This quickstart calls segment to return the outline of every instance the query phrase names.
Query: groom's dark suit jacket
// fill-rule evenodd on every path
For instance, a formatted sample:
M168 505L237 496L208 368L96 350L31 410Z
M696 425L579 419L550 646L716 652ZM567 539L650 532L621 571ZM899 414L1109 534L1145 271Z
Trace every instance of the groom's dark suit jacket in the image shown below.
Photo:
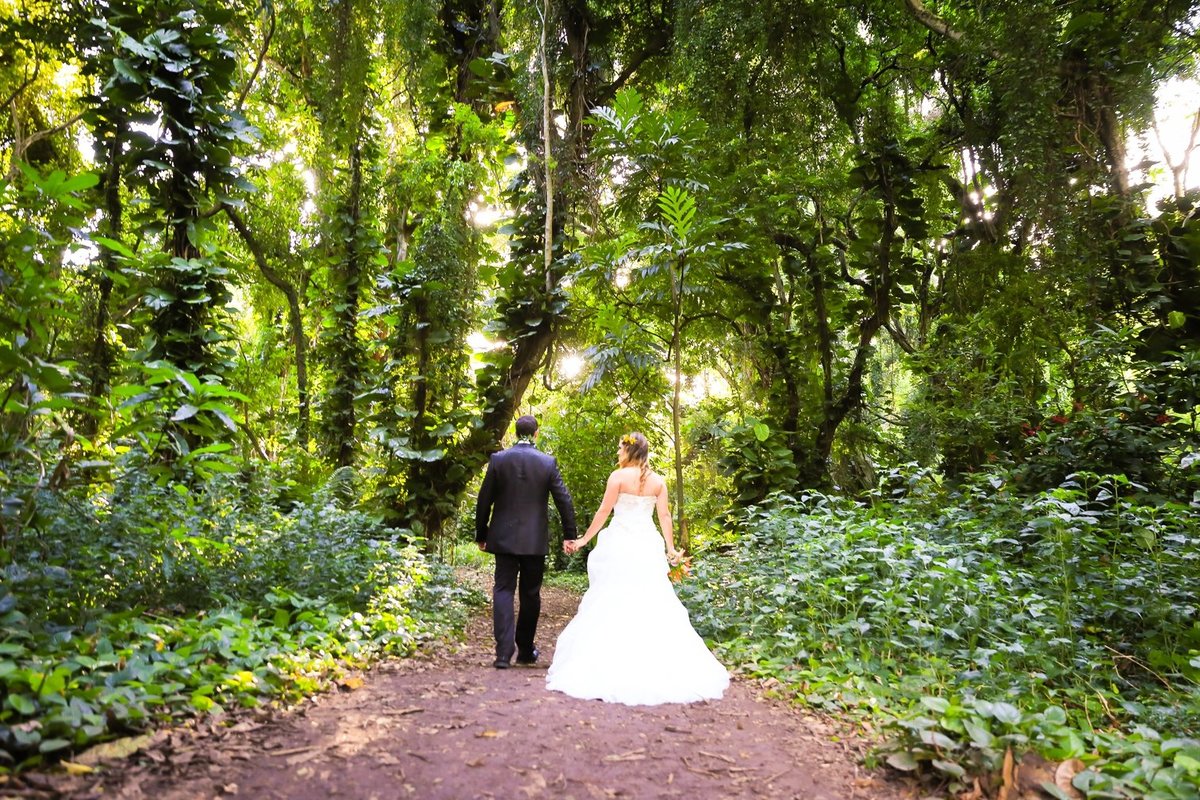
M565 539L577 538L574 509L571 496L563 481L555 458L539 451L532 443L520 442L512 447L492 455L478 497L476 509L476 542L486 542L487 552L520 555L546 555L549 551L548 518L548 500L552 495L561 520Z

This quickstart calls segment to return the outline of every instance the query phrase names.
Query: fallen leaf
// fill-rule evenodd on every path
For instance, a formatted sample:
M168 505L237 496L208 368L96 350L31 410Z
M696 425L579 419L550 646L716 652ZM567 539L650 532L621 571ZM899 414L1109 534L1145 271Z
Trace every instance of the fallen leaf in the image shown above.
M625 753L617 754L607 755L602 758L602 762L610 763L640 760L646 759L645 748L640 748Z
M975 778L971 789L956 796L956 800L982 800L985 796L982 787L978 778Z
M265 755L272 756L285 756L308 751L313 750L315 746L306 746L273 751L268 751Z
M471 767L478 767L483 765L486 761L481 757L465 762L466 766Z
M146 746L153 738L152 733L138 736L126 737L97 745L87 750L75 759L76 763L90 766L94 766L105 760L115 760L127 758Z
M222 786L222 792L229 795L237 795L239 790L238 783L230 783Z
M76 776L83 775L93 772L94 768L88 765L64 760L60 762L61 766L66 770L67 774Z
M532 798L540 795L547 789L547 783L544 777L538 772L532 772L530 775L530 783L521 788L521 792Z
M997 796L997 800L1015 800L1016 772L1012 750L1008 748L1005 753L1002 769L1002 785L999 790Z
M477 734L476 733L476 738L501 738L507 735L508 731L504 730L486 729Z
M1073 786L1072 781L1076 774L1086 769L1086 764L1077 757L1060 763L1055 771L1054 780L1055 785L1066 794L1072 798L1082 798L1083 794Z
M361 688L365 683L362 677L356 676L345 678L338 683L339 687L347 691L352 691Z
M388 709L383 712L385 715L396 716L400 716L423 712L425 710L421 707L413 706L400 709Z
M309 761L320 755L320 751L313 748L306 748L304 751L288 756L285 760L288 765L291 766Z

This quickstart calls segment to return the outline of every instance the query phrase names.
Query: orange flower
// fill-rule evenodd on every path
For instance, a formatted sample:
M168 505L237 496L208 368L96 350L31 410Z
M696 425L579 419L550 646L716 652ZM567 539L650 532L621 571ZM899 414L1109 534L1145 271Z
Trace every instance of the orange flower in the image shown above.
M674 583L679 583L691 574L691 561L690 557L686 557L678 563L672 566L668 574L669 579Z

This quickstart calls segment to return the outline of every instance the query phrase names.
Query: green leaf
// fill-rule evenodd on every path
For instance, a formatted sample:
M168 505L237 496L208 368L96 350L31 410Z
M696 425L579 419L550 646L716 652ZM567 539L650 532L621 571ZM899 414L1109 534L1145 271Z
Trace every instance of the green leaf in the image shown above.
M921 698L921 704L932 711L939 714L945 714L950 708L950 702L944 698L926 696Z
M119 58L113 58L113 67L120 76L131 82L140 84L142 81L142 75L123 59Z
M8 705L19 713L26 716L34 714L36 710L36 705L32 699L26 695L20 694L10 694L7 700Z
M1040 782L1040 788L1046 793L1057 800L1074 800L1073 796L1068 794L1056 785L1047 781Z
M1043 712L1043 716L1044 720L1053 724L1062 725L1066 724L1067 720L1067 715L1065 710L1059 706L1049 706Z
M100 236L93 236L92 241L127 258L135 258L135 253L118 240Z
M1022 717L1020 710L1010 703L1004 702L995 702L992 707L992 714L998 721L1012 725L1016 725L1021 721Z
M199 411L198 407L188 403L185 403L179 408L171 418L171 420L177 422L186 420L195 416Z
M1104 13L1096 11L1089 11L1073 16L1067 25L1063 34L1064 38L1068 40L1073 39L1076 35L1089 29L1094 28L1104 23L1106 17Z
M686 240L691 230L696 211L695 200L689 191L676 186L668 186L659 197L658 204L664 218L674 233L676 238L682 241Z
M477 76L486 79L492 76L494 69L491 63L481 58L475 58L468 63L468 67L471 72Z
M963 778L966 774L965 768L956 763L940 759L934 759L931 763L937 769L942 772L958 778Z
M963 721L964 728L970 737L973 745L978 748L989 748L995 745L995 736L987 729L971 721Z
M1194 775L1200 774L1200 760L1190 755L1180 752L1175 755L1174 760L1175 766L1179 767Z
M38 746L38 751L42 753L46 753L64 749L71 746L71 742L65 739L58 738L44 739Z
M77 192L91 188L98 184L99 180L99 176L94 173L82 173L67 179L60 187L62 191L69 192Z
M886 763L895 769L907 772L914 771L919 767L918 762L910 752L905 751L891 754L886 759Z
M920 738L923 743L940 749L951 750L958 748L958 743L946 735L938 731L928 729L920 731Z
M211 411L224 425L229 431L236 433L237 431L237 426L235 422L228 413L220 409L212 409Z

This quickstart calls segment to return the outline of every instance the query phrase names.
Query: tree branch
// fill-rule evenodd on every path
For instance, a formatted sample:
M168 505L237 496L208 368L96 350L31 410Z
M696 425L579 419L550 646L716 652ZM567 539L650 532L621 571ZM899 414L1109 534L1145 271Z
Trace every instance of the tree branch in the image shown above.
M931 12L918 0L904 0L905 5L916 19L933 32L957 42L961 42L964 37L961 32L951 28L949 24Z
M273 4L268 4L268 9L270 14L269 27L264 39L263 45L258 55L254 69L247 82L240 93L234 108L240 112L248 95L261 71L276 28L276 17Z
M658 28L643 48L631 59L629 63L613 81L598 92L593 105L598 107L607 105L621 88L632 78L635 73L645 62L667 50L671 42L671 35L668 29Z
M963 33L953 28L945 21L927 9L920 0L904 0L905 5L913 16L923 25L931 31L957 43L962 43L965 37ZM989 48L987 52L996 60L1001 60L1002 54L998 50Z
M29 146L43 138L47 137L66 129L78 122L85 116L86 111L81 111L62 123L54 127L33 133L22 141L22 148L26 150Z
M268 281L285 295L288 304L290 325L295 347L298 407L297 439L302 449L308 451L309 401L307 379L306 343L303 328L303 321L297 289L272 269L267 260L264 248L234 207L224 202L221 207L228 217L252 255L260 271Z
M3 103L0 103L0 108L4 108L15 101L17 97L21 95L38 77L40 70L40 61L35 61L33 74L28 77L21 85L17 87Z
M898 346L908 354L912 355L916 353L916 349L907 335L892 319L885 323L884 327Z

